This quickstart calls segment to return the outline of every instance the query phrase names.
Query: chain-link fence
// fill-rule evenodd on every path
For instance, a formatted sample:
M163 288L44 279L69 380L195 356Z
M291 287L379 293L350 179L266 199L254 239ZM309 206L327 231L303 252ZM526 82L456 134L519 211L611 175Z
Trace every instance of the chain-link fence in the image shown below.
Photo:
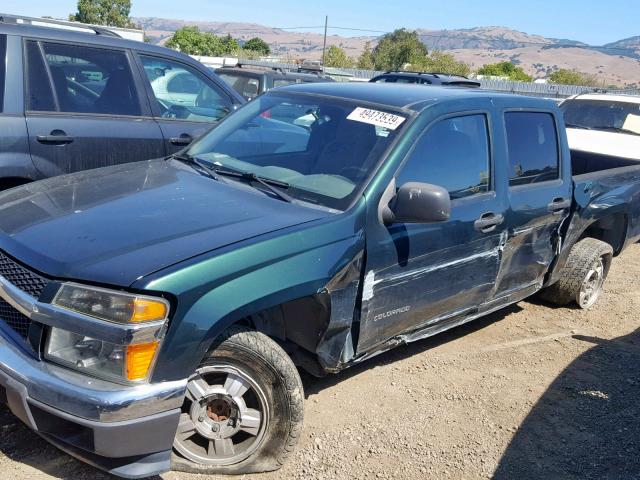
M559 99L565 98L579 94L593 92L605 92L615 94L640 95L640 89L606 89L583 86L548 84L548 83L521 82L495 79L480 79L481 88L500 92ZM370 70L366 70L346 68L332 69L342 72L341 76L346 77L350 76L359 80L368 80L385 72ZM286 63L277 63L247 60L241 62L246 65L250 65L275 68L280 68L284 70L297 70L301 65ZM326 72L331 75L331 71Z

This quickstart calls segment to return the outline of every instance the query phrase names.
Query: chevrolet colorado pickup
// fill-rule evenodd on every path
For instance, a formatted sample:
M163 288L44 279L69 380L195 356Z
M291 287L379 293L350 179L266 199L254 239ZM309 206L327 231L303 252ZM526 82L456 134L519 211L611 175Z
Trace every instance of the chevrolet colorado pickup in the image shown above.
M318 83L285 87L264 94L232 114L186 150L166 158L109 167L47 179L8 190L0 196L0 401L42 437L82 460L122 477L137 478L173 469L192 472L237 474L278 469L293 450L302 430L304 393L297 367L318 375L336 372L392 348L452 328L540 292L556 304L589 308L599 297L613 257L640 237L640 166L628 159L571 153L560 110L551 101L472 90L391 85ZM291 122L291 111L314 119L299 126Z

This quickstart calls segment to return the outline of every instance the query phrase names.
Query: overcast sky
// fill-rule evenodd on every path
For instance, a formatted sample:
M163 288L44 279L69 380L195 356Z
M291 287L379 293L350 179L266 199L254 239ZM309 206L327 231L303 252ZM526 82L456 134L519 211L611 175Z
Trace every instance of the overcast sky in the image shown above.
M619 0L615 2L588 0L459 0L453 1L433 0L283 0L261 1L245 0L241 2L194 0L132 0L132 15L208 21L230 21L258 23L278 27L313 27L323 25L325 15L329 15L329 25L385 31L401 27L436 29L452 29L494 25L503 26L548 37L565 38L600 45L640 34L640 0ZM77 2L73 0L1 0L0 12L36 16L66 17L75 10ZM335 29L329 32L344 35L377 35L377 32L360 32Z

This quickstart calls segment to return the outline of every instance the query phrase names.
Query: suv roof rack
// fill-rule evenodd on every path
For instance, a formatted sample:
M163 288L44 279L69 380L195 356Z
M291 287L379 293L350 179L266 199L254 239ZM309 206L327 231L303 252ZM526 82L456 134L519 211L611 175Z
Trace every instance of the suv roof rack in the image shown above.
M289 73L289 70L286 70L282 67L278 66L256 65L249 63L245 63L239 62L234 65L228 64L230 65L223 65L222 68L246 68L260 70L264 70L269 71L269 70L280 73L285 74Z
M42 27L55 28L66 30L70 30L88 33L88 32L92 32L97 35L109 36L111 37L122 38L119 34L107 28L80 23L46 18L41 18L3 14L0 14L0 23L23 25L29 25Z
M462 75L446 73L442 72L427 72L417 71L395 70L385 71L385 74L402 74L402 73L422 75L431 75L437 78L441 76L457 77L458 78L468 79L468 77Z

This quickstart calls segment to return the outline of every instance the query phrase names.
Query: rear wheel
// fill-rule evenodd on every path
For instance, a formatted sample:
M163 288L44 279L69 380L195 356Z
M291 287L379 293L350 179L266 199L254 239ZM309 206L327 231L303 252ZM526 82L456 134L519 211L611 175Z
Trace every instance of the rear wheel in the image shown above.
M234 327L225 333L187 383L187 393L174 443L174 469L190 472L240 474L274 470L280 468L295 446L302 428L303 414L303 389L298 372L286 353L273 340L258 332Z
M591 238L585 238L574 245L562 270L558 281L541 292L542 298L558 305L565 305L575 302L580 308L587 309L594 305L602 294L605 280L608 273L613 255L612 247L608 244L599 240Z

